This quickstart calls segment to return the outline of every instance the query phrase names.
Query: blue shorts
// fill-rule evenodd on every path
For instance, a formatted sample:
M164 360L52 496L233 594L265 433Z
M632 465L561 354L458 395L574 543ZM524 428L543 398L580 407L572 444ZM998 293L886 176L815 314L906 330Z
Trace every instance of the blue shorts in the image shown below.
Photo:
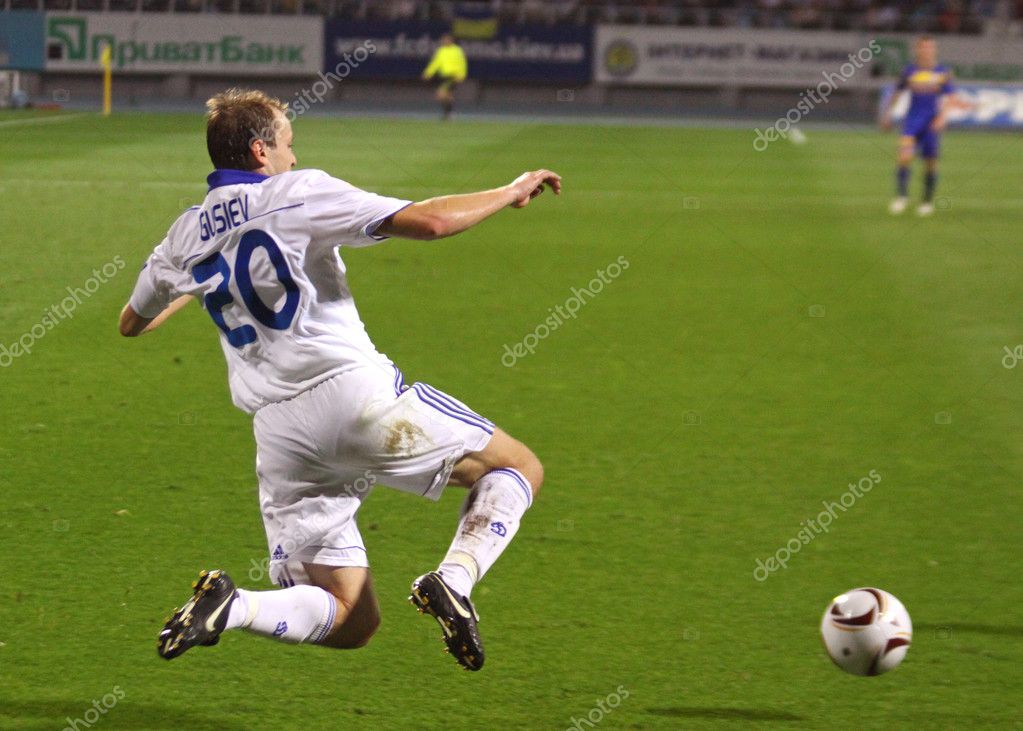
M941 134L930 128L934 118L929 117L921 119L907 119L904 124L902 134L914 138L917 151L924 159L936 159L939 155Z

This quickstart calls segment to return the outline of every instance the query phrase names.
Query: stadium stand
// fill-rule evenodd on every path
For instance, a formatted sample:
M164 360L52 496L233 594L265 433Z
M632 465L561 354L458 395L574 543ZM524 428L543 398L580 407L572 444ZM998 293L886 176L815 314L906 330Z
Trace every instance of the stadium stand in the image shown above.
M318 14L362 20L412 20L451 21L467 4L474 11L492 12L503 24L578 24L611 23L710 27L777 28L819 30L872 30L888 32L927 32L947 34L975 34L983 32L986 23L1023 17L1023 0L1000 3L996 0L815 0L640 0L632 3L609 0L491 0L473 3L439 0L420 2L413 0L3 0L0 9L81 10L266 14Z

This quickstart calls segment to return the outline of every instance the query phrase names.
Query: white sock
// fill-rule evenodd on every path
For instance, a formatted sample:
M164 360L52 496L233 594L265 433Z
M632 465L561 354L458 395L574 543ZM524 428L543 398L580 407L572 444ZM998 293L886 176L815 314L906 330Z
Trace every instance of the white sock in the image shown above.
M529 482L519 471L509 468L501 468L488 473L475 483L464 505L456 536L438 570L445 582L456 592L466 597L470 596L473 586L483 577L507 546L518 530L521 518L532 502L532 490Z
M269 591L251 591L238 589L236 598L230 606L226 629L245 629L253 633L293 644L308 642L317 643L323 640L332 629L338 604L332 595L319 587L299 585L285 589Z

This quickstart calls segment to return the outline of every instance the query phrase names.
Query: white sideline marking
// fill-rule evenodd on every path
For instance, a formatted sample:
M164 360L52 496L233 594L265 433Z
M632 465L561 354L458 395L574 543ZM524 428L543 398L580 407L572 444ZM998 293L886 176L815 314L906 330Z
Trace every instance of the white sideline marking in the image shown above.
M32 117L25 119L20 119L0 121L0 126L4 127L9 126L16 126L30 124L37 124L64 121L89 115L86 113L74 113L72 114L62 115L50 117Z
M125 186L188 189L198 192L206 190L207 184L194 181L148 181L99 179L95 180L81 179L59 179L5 178L3 181L4 185L41 185L45 187L58 187L63 186L80 187L113 186L121 187Z

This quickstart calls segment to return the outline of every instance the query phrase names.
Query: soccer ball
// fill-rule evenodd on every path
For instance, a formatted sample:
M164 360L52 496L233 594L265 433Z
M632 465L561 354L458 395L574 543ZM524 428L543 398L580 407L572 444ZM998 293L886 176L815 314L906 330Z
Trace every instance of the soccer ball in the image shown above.
M912 637L912 623L909 615L902 603L890 593L876 588L857 588L837 596L827 607L821 622L821 633L826 650L835 664L843 670L854 675L869 676L882 674L899 665L907 653Z

